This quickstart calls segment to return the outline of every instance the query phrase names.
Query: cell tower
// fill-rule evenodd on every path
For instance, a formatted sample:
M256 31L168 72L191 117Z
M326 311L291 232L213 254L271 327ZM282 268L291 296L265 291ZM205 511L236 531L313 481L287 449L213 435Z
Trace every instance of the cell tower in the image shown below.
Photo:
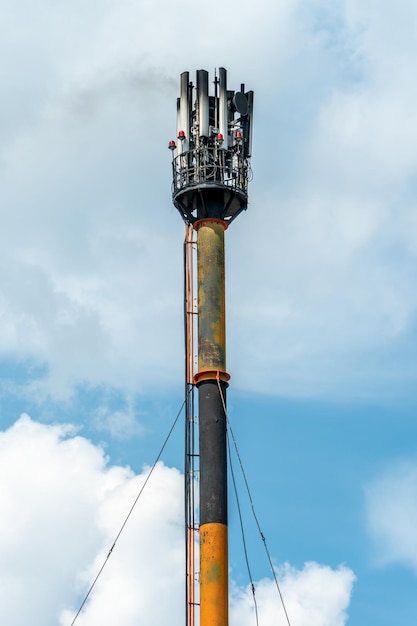
M186 224L185 255L186 402L185 504L186 518L186 626L228 626L228 544L226 410L226 391L230 377L226 369L224 233L228 226L247 206L252 136L253 95L242 83L239 91L228 90L226 69L219 68L218 78L215 74L213 94L209 93L209 73L204 70L197 70L195 86L189 79L189 72L181 73L180 96L177 101L177 140L168 142L173 154L173 202ZM199 485L199 506L196 508L194 487L197 477ZM194 388L198 388L198 419L194 407ZM195 280L193 253L197 250L197 275ZM196 281L197 301L193 296Z

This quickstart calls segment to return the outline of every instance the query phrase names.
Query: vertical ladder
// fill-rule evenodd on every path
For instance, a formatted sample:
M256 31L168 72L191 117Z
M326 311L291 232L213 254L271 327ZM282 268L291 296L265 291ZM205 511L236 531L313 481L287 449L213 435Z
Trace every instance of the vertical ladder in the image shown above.
M196 360L197 304L194 295L194 253L196 248L195 231L191 225L186 224L186 230L184 246L184 313L185 335L185 390L186 394L185 419L185 510L186 532L186 626L197 626L196 615L199 606L198 595L197 567L198 557L196 553L197 535L199 528L195 499L195 483L199 472L198 455L197 418L195 414L194 393L195 388L194 377L196 366Z

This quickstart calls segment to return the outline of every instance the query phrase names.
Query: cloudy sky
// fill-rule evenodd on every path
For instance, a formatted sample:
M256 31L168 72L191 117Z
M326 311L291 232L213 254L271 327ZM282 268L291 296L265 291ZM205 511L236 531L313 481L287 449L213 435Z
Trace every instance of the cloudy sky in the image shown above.
M227 231L227 271L229 415L287 607L292 626L415 625L417 618L417 426L414 407L417 399L417 82L417 4L409 0L303 0L212 1L203 5L187 0L88 0L68 2L3 0L0 28L0 204L3 219L0 231L0 618L8 626L69 626L150 469L183 401L182 246L185 228L171 201L171 163L167 143L175 134L179 73L226 66L231 89L243 82L255 92L255 124L249 209ZM183 624L183 426L180 421L76 626ZM256 626L241 540L236 502L230 497L231 625ZM258 533L243 504L261 626L286 624Z

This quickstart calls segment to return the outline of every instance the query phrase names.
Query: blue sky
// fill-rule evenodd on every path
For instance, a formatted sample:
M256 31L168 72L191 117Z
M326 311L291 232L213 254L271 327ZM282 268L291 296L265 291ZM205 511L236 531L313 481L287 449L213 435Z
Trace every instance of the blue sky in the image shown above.
M255 92L255 124L249 209L226 232L229 411L263 530L282 583L292 626L321 626L414 624L417 618L417 458L416 387L417 127L415 75L417 7L410 1L339 0L210 2L210 9L187 1L88 1L68 3L5 1L1 26L0 197L3 219L0 234L0 565L0 616L7 625L67 626L114 537L183 400L182 253L184 226L171 201L171 156L166 146L175 133L179 73L226 66L231 87L244 83ZM178 425L150 486L79 625L183 623L182 536L182 424ZM254 624L235 504L231 493L231 624ZM251 561L259 595L261 626L284 623L259 539L245 504Z

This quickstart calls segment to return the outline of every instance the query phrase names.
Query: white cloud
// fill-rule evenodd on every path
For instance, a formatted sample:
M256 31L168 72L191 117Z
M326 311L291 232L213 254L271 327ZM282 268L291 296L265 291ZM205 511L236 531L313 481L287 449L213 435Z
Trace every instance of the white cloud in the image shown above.
M2 513L0 524L1 578L0 611L3 621L11 626L29 622L35 625L57 624L58 615L63 611L67 620L61 619L62 625L72 621L73 611L64 611L65 607L77 604L100 567L148 473L148 468L137 477L128 468L109 466L102 450L83 438L75 435L72 426L43 426L24 415L16 424L0 435L0 498ZM180 565L182 561L182 479L179 472L159 464L152 477L152 486L144 492L100 580L87 613L94 620L105 612L107 620L88 623L109 623L117 617L118 624L131 624L132 615L147 615L151 624L162 609L155 607L160 588L170 579L171 585L164 597L181 615L182 577ZM87 623L84 617L78 623Z
M143 426L139 423L133 400L129 398L127 404L124 409L116 410L110 410L108 406L104 405L97 408L94 412L92 420L93 427L98 431L106 431L111 435L112 439L127 440L134 435L142 434L144 430Z
M400 563L412 568L417 574L417 463L414 461L406 463L402 463L390 468L366 488L366 503L367 521L370 535L375 545L377 562L381 564Z
M328 567L312 562L305 564L303 570L297 570L287 564L278 570L278 577L288 616L291 623L300 626L343 626L347 621L347 610L355 578L352 571L345 567L339 567L336 571ZM285 626L287 621L283 607L278 594L275 582L268 579L264 579L255 585L255 595L258 608L259 623L269 626L276 625ZM240 589L234 591L231 610L231 624L249 623L254 614L254 603L251 589L244 590Z
M29 622L35 626L48 626L59 622L61 626L69 626L84 594L100 568L149 471L147 467L138 477L128 468L110 466L101 449L76 433L73 427L42 425L24 416L0 436L0 509L0 549L2 556L0 564L0 613L7 626L18 626ZM181 625L184 619L183 478L177 470L159 463L130 518L77 624L133 626L139 622L155 625L165 622ZM300 572L287 565L279 571L282 588L293 623L320 626L344 624L354 576L346 567L335 570L310 562ZM258 603L264 625L280 623L281 610L272 581L264 580L257 585ZM252 623L250 599L245 589L232 588L231 624Z
M0 612L5 623L12 625L26 622L52 624L60 607L72 593L77 570L92 558L101 545L102 538L97 528L97 511L106 496L125 483L132 476L128 470L116 467L107 469L102 451L80 437L74 436L73 429L67 426L43 426L23 416L14 426L0 435L0 494L2 517L0 522L2 563L0 577L2 581L0 599Z

